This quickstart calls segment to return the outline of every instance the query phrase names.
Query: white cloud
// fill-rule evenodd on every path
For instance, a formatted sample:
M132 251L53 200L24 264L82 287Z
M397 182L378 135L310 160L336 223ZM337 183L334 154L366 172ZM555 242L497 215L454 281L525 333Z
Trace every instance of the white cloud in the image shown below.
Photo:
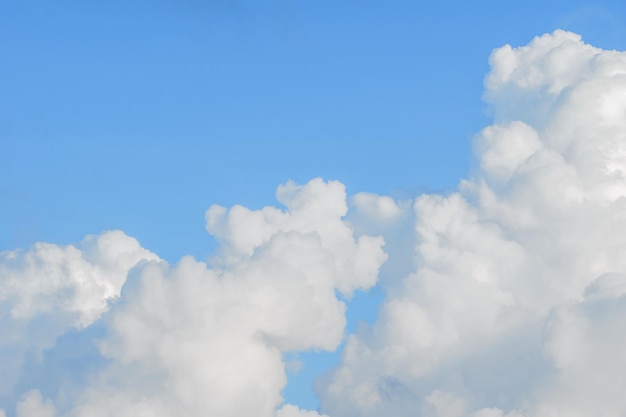
M106 360L86 377L83 386L64 382L42 394L29 392L17 406L18 417L35 413L39 409L62 416L94 417L127 415L138 416L274 416L282 401L281 392L287 382L283 352L314 349L335 350L342 340L345 324L345 304L336 297L336 290L349 297L354 290L372 287L376 282L379 268L386 258L382 239L363 235L356 237L343 218L348 209L343 184L315 179L302 187L290 182L278 188L277 197L286 207L285 212L272 206L256 211L237 206L229 210L214 205L207 212L207 229L217 236L222 245L211 266L187 256L173 267L163 262L145 262L128 272L133 256L128 256L124 240L112 241L106 233L94 245L90 237L85 244L86 250L38 244L31 252L37 254L38 271L36 289L52 285L52 290L40 290L46 304L25 304L18 317L28 321L32 314L49 314L51 309L58 308L85 319L77 322L78 328L88 324L110 306L97 324L105 330L96 342L100 353ZM16 300L30 299L33 291L18 286L12 276L35 275L20 263L11 266L16 272L6 280ZM279 416L320 416L286 404L279 412ZM135 244L134 249L148 259L158 259ZM53 303L56 292L63 292L68 285L73 290L57 297L59 306ZM45 353L53 356L54 347ZM117 238L131 239L116 233Z
M55 417L55 408L53 404L50 400L43 400L40 391L35 390L25 393L17 404L16 409L16 417Z
M0 252L0 351L2 355L0 362L0 397L14 398L15 385L21 377L27 361L40 360L43 351L53 346L58 337L72 329L81 329L91 324L101 316L118 296L128 271L140 261L157 260L157 256L139 246L137 241L118 231L111 231L98 236L88 236L77 246L63 246L41 243L26 251Z
M626 97L626 54L587 46L578 35L559 31L536 38L524 48L502 47L493 53L484 97L493 108L495 124L484 129L474 141L475 164L470 176L448 195L422 195L412 201L395 201L389 197L360 192L347 201L343 184L315 179L302 186L291 182L278 187L277 198L284 208L210 207L206 213L206 229L220 241L219 251L206 263L187 257L170 266L120 231L89 237L75 247L39 243L29 250L0 253L0 416L23 417L201 416L240 417L404 417L482 417L623 416L626 412L626 319ZM322 411L308 411L282 402L281 392L287 381L284 353L303 350L336 350L344 338L346 304L336 297L374 286L380 275L387 293L376 322L348 336L340 365L317 382Z
M318 383L323 411L334 417L363 416L412 416L420 409L423 416L620 416L625 414L626 364L621 353L626 347L625 297L626 242L626 54L586 46L576 34L558 31L534 39L528 46L499 48L491 55L492 70L487 77L485 98L492 105L497 123L480 132L475 141L476 164L469 179L462 181L458 192L447 195L423 195L414 202L415 227L413 231L415 264L413 272L390 289L376 324L350 337L341 364ZM384 233L388 247L394 247L391 238Z
M64 247L52 244L38 243L30 250L4 252L0 254L0 273L2 277L0 284L0 301L7 306L11 319L30 319L35 316L55 312L63 312L73 316L75 326L85 327L97 319L106 309L109 302L118 296L129 269L141 260L153 260L158 259L155 255L140 247L137 241L118 231L111 231L98 236L87 236L78 247L70 245Z

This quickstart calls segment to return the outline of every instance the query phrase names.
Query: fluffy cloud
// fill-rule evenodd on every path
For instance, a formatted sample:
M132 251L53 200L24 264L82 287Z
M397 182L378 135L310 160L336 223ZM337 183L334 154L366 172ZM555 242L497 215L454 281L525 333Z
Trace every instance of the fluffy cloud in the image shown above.
M350 337L340 365L317 384L324 411L334 417L363 416L393 416L474 417L620 416L626 414L626 362L622 353L626 345L626 290L626 82L626 53L600 50L583 43L578 35L558 31L534 39L529 45L518 48L506 46L493 52L490 62L492 69L486 80L485 98L492 106L497 123L483 130L475 140L476 163L469 179L462 181L457 192L446 195L422 195L413 202L414 228L414 271L390 289L376 324ZM361 221L389 219L385 212L372 212L372 196L360 199Z
M363 235L357 238L343 219L347 211L345 188L339 183L315 179L302 187L290 182L278 188L277 197L287 210L270 207L255 211L238 206L228 209L214 205L206 212L207 229L219 239L221 248L208 265L187 256L172 267L141 248L118 231L87 239L84 245L90 250L40 245L21 257L27 261L13 262L17 254L4 255L5 286L11 289L11 318L27 320L34 314L49 314L54 308L75 316L75 326L81 328L99 320L91 326L102 329L96 341L97 352L104 360L77 384L73 375L44 391L31 390L22 395L15 408L17 417L36 415L95 417L127 415L138 416L274 416L282 400L280 393L286 383L284 352L311 349L335 350L342 340L345 323L345 304L337 298L336 290L348 297L356 290L370 287L376 283L379 268L386 258L382 239ZM311 417L320 415L286 404L277 412L280 417ZM47 350L41 367L49 366L63 349L56 334L50 338L51 346L57 339L57 345ZM87 328L78 333L73 345L93 345ZM27 285L22 276L32 277L33 282ZM43 302L28 303L39 296ZM136 265L140 259L151 260Z
M15 399L17 386L25 378L24 371L30 364L40 361L44 351L52 347L59 336L72 330L83 329L99 319L113 301L119 297L121 288L130 269L142 261L158 260L157 256L141 247L136 240L119 231L111 231L98 236L89 236L76 246L62 246L40 243L26 251L13 251L0 253L0 349L2 356L0 363L0 397L7 402ZM20 409L31 409L35 401L32 396L25 399L25 405Z
M31 319L35 316L66 313L76 327L85 327L100 317L107 307L108 302L118 297L129 269L142 260L157 260L157 256L142 248L136 240L127 236L122 231L111 231L98 236L89 236L82 241L78 247L70 245L64 247L52 244L39 243L27 251L11 251L0 254L0 299L12 319Z
M422 195L411 201L395 201L389 197L360 192L347 201L343 184L315 179L302 186L289 182L278 188L277 199L285 208L210 207L206 213L206 229L219 240L219 250L206 263L187 256L171 266L120 231L89 237L75 247L39 243L29 250L0 253L0 417L204 416L239 417L406 417L493 417L622 416L626 414L626 319L626 107L626 53L598 49L583 43L578 35L557 30L519 48L505 46L492 53L485 95L496 121L477 135L474 144L475 166L454 193ZM304 350L336 350L344 338L346 304L341 299L377 284L379 279L387 294L375 323L348 336L339 365L317 382L322 411L308 411L282 402L281 392L287 381L283 353Z

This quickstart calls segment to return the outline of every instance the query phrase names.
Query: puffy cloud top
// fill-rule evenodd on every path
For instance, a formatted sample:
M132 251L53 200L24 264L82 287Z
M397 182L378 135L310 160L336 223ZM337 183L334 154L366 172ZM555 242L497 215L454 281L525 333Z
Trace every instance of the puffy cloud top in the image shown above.
M422 195L414 201L415 229L414 271L390 290L377 322L370 328L350 337L341 364L318 384L324 411L333 417L380 416L487 417L625 415L626 405L621 394L626 390L626 364L620 351L626 347L623 315L626 278L626 215L626 53L598 49L583 43L579 35L561 31L535 38L530 44L516 49L506 45L491 54L491 71L487 76L485 97L492 107L497 123L484 129L474 140L475 162L470 178L461 182L458 192L447 195Z
M337 298L335 290L348 296L354 291L375 285L379 268L386 258L381 237L356 236L343 218L348 208L343 184L316 179L302 186L290 182L278 188L277 196L287 210L270 207L255 211L239 206L228 209L214 205L206 212L207 228L223 245L209 265L186 256L177 265L169 266L119 231L88 238L79 247L38 244L27 253L10 252L2 256L2 296L11 308L9 321L29 320L35 315L69 314L76 317L74 325L80 328L93 324L105 329L95 343L104 361L84 379L86 384L62 383L45 396L37 389L23 392L15 407L17 417L52 416L184 416L217 415L226 417L255 416L311 417L320 415L286 404L281 409L281 390L287 384L282 352L312 349L335 350L342 340L345 324L345 304ZM60 356L55 341L66 327L48 337L47 354L51 357ZM92 344L87 330L77 336L79 344ZM28 366L47 369L46 362ZM14 386L6 386L9 394Z
M10 317L17 319L28 319L41 314L57 314L66 313L72 316L76 326L85 327L100 317L107 307L109 302L118 297L129 269L142 260L158 260L156 255L142 248L136 240L119 231L110 231L98 236L87 236L78 247L70 245L64 247L52 244L41 243L35 244L29 251L13 251L0 253L0 302L9 308Z

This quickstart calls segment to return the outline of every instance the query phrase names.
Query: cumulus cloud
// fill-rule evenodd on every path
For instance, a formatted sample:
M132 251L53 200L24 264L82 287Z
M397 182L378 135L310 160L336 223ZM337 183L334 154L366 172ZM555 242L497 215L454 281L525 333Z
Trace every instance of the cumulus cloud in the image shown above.
M102 328L95 342L79 332L78 344L94 344L103 361L78 384L64 381L41 392L36 387L22 394L14 409L17 417L36 415L93 417L126 415L139 416L259 416L310 417L321 415L289 405L281 406L281 391L287 383L283 352L314 349L335 350L343 338L346 304L337 298L337 290L348 297L356 290L375 286L379 268L386 258L381 237L356 236L343 218L348 210L343 184L316 179L302 186L290 182L278 188L277 197L286 210L270 207L255 211L239 206L228 209L213 205L206 212L207 229L219 239L221 247L209 264L187 257L171 267L118 231L86 239L83 249L39 244L27 253L3 254L3 279L11 320L29 320L34 314L48 315L57 310L73 318L72 324L87 336L90 325ZM45 370L47 359L60 356L59 332L50 336L42 366Z
M560 31L535 38L529 45L517 48L508 45L494 51L490 59L491 71L487 76L485 98L492 107L496 122L482 131L475 140L475 163L469 179L461 181L458 191L447 195L422 195L414 201L415 228L407 233L414 235L414 271L390 289L377 322L349 338L340 365L317 384L324 412L334 417L371 416L514 417L585 416L593 415L618 416L626 414L626 364L622 352L626 346L625 293L626 246L626 53L598 49L583 43L577 34ZM380 221L389 219L382 211Z
M409 202L362 192L348 199L342 183L315 179L301 186L290 181L278 188L276 198L283 208L210 207L205 214L206 228L220 243L215 255L203 262L187 256L171 266L118 230L88 237L75 247L40 243L28 250L0 253L0 417L206 416L253 417L491 417L622 416L626 414L626 319L626 77L626 54L587 46L577 34L558 31L542 36L521 47L503 46L492 53L484 94L496 120L475 137L473 169L454 193L422 195ZM285 353L306 350L337 350L344 339L346 299L380 282L387 294L375 323L347 337L339 365L316 382L322 409L313 411L282 403L281 392L287 383Z
M54 313L66 313L76 327L85 327L100 317L109 302L118 296L129 269L141 260L156 260L157 256L142 248L136 240L127 236L122 231L111 231L98 236L89 236L82 241L78 247L70 245L64 247L52 244L41 243L35 244L29 251L9 251L0 254L0 273L2 277L0 284L0 299L12 319L30 319L38 315L48 315Z
M110 231L98 236L88 236L78 245L59 246L52 244L39 243L26 251L19 250L0 253L0 351L2 355L0 362L0 397L7 402L16 399L16 386L30 363L40 361L44 351L54 346L58 337L74 329L83 329L98 320L101 316L118 297L129 270L140 262L159 259L156 255L142 248L136 240L119 231ZM24 399L23 409L31 409L36 397L31 396Z

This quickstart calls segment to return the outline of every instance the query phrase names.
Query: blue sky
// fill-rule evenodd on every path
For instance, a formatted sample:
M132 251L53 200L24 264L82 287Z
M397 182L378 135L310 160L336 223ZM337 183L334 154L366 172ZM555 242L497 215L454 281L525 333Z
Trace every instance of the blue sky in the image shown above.
M119 228L172 264L187 254L204 260L216 247L204 228L204 212L211 204L242 205L255 209L275 204L275 188L291 179L302 184L315 177L342 181L349 195L365 191L404 199L426 192L448 192L467 174L471 162L470 139L492 120L482 98L490 51L505 44L525 45L535 36L560 28L581 34L585 42L604 49L626 49L626 4L618 1L491 2L337 1L141 0L130 2L0 0L0 251L27 248L38 241L66 244L78 242L86 235ZM314 410L319 403L311 388L314 378L338 361L338 353L298 353L304 368L291 376L284 394L287 401ZM383 290L374 287L369 295L357 295L348 308L350 332L359 320L373 321Z
M88 233L119 227L171 261L185 254L204 255L210 243L201 227L202 213L211 203L259 206L273 202L274 187L290 178L301 182L317 176L344 181L350 193L365 191L385 193L453 187L468 168L469 139L489 121L480 98L490 50L507 43L521 45L536 35L561 27L582 33L586 41L609 49L624 46L623 7L619 2L589 5L581 2L518 3L505 6L498 2L481 2L470 11L458 3L372 2L242 2L226 1L155 2L2 2L0 11L3 66L1 113L3 218L0 248L26 247L36 241L73 242Z

